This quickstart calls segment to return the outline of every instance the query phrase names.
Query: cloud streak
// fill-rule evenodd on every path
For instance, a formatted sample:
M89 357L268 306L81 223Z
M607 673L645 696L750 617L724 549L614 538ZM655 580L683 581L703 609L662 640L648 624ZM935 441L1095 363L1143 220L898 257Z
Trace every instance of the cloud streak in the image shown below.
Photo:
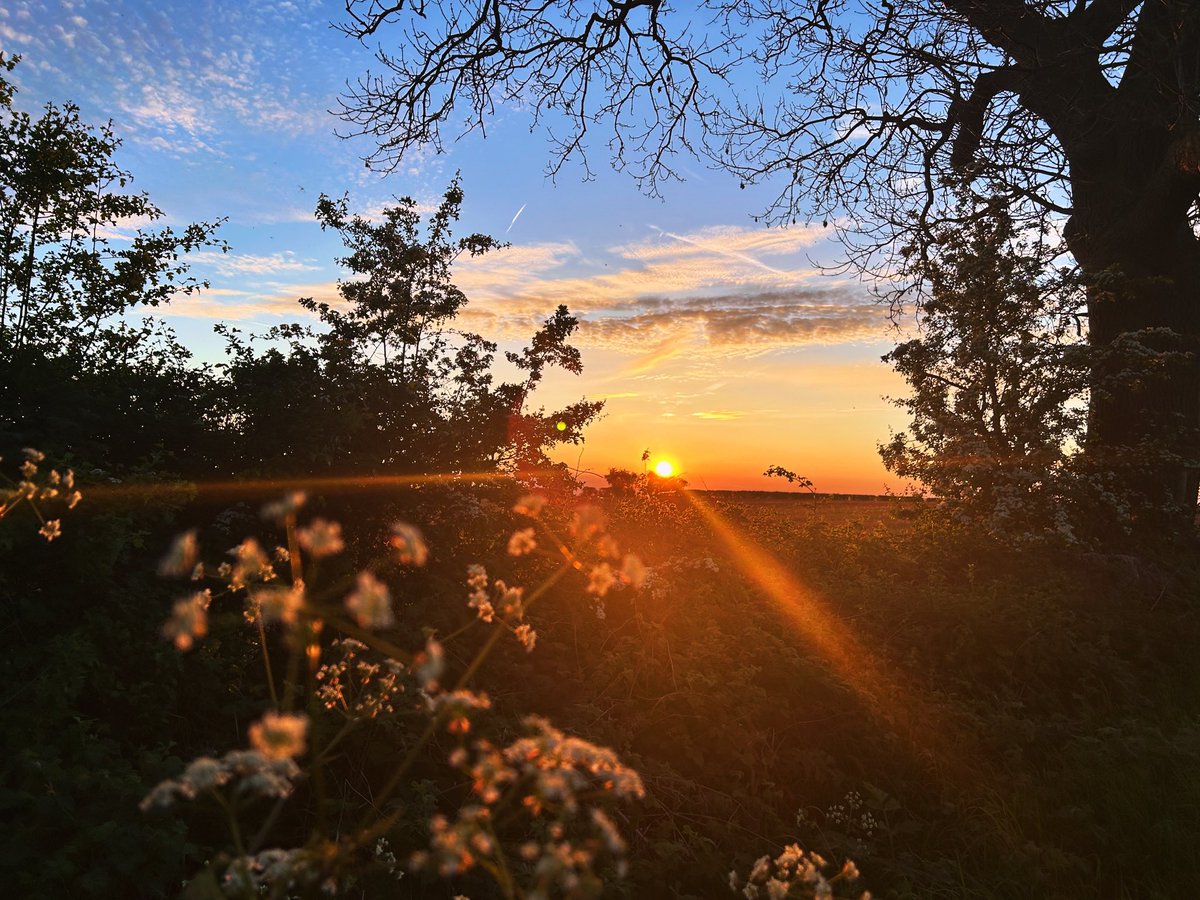
M826 344L879 339L885 331L886 317L856 284L826 280L799 259L819 234L812 229L752 229L723 226L680 235L658 229L652 238L608 248L607 262L585 257L573 243L529 245L464 263L455 279L473 301L464 314L464 325L493 336L520 338L562 302L581 318L579 343L633 356L628 372L639 374L702 347L706 354L759 352L805 344Z
M680 358L704 358L710 362L807 345L882 340L888 327L884 311L855 284L821 278L808 267L787 265L813 240L810 230L735 229L725 226L664 239L658 236L608 249L603 255L587 255L574 242L552 242L520 246L460 262L454 279L470 299L458 324L493 339L525 341L558 304L566 304L581 320L576 342L582 347L604 349L625 359L625 375L647 375ZM227 318L272 315L304 316L294 299L306 295L337 302L336 281L256 286L227 307ZM287 276L316 269L291 253L262 256L198 254L223 277L268 276L284 283ZM187 304L193 315L217 315L224 303ZM761 263L760 255L771 259L776 265Z

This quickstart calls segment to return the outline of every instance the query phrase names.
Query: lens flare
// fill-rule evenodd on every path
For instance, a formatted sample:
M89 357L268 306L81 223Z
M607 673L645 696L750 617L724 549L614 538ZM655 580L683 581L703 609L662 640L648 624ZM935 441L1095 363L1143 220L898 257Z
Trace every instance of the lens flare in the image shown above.
M732 561L793 628L797 639L822 658L826 666L856 694L863 707L882 727L905 743L915 758L924 761L947 782L959 788L996 794L999 780L986 764L986 755L969 733L957 727L944 715L941 706L915 684L909 684L857 637L852 622L839 617L818 593L796 576L794 572L743 534L695 491L684 494L730 553Z

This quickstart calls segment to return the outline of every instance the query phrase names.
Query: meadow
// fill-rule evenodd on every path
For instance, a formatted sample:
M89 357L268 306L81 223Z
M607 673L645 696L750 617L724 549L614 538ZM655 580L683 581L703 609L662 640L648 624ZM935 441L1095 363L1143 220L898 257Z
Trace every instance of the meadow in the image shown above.
M1200 732L1194 568L1138 566L1120 557L1005 546L946 520L931 503L679 491L649 475L623 491L546 490L544 507L516 480L443 481L414 488L329 489L258 514L270 491L250 483L236 496L199 485L100 486L62 518L62 534L49 544L20 509L3 521L5 720L2 806L11 827L0 853L17 896L57 896L189 896L732 896L731 881L746 896L1007 897L1183 897L1200 887ZM203 628L177 613L194 561L206 556L238 569L248 535L267 548L280 539L304 558L305 591L248 588L213 590ZM522 741L534 740L562 783L519 770L482 789L480 772ZM360 589L339 600L369 566L392 588L388 615ZM282 747L270 770L239 771L227 750ZM304 711L308 745L287 746L295 737L265 710ZM272 774L286 784L264 798L244 786ZM220 762L225 781L186 766L197 757ZM480 831L479 807L495 812Z

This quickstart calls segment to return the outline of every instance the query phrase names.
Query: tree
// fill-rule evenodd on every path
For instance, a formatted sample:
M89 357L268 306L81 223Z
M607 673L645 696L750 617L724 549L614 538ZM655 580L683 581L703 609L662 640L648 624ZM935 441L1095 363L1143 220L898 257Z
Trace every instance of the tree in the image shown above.
M452 264L463 255L477 256L502 246L481 233L455 239L452 233L464 196L456 178L423 229L415 200L403 197L374 221L349 213L347 200L321 197L316 210L321 226L339 232L349 253L340 261L352 275L338 284L343 303L335 305L303 299L301 305L319 316L323 329L292 324L275 327L263 337L274 344L261 353L238 331L220 327L228 342L227 378L221 415L234 440L238 468L275 474L436 472L527 471L549 466L544 450L556 443L580 441L582 428L598 414L603 403L581 401L551 414L525 408L549 365L577 373L583 370L579 354L568 342L578 322L560 305L521 352L508 351L504 358L521 373L519 379L497 383L492 368L499 345L478 335L450 327L468 300L452 279Z
M910 383L911 395L894 402L911 415L910 427L879 448L886 466L902 477L917 480L957 510L1011 537L1055 530L1074 534L1068 508L1080 490L1069 463L1084 434L1087 365L1078 312L1082 300L1077 280L1066 270L1047 275L1026 240L1019 236L1002 200L978 201L964 191L961 196L966 227L943 226L935 234L930 253L919 260L921 277L930 285L930 297L924 304L920 336L904 342L883 357Z
M164 450L164 442L185 446L203 421L202 371L186 367L190 355L159 320L134 318L139 310L157 308L207 285L189 274L183 255L204 246L225 246L214 237L219 223L195 223L180 230L136 227L126 239L113 233L124 224L161 219L163 214L146 195L125 192L133 177L114 161L120 142L108 124L97 128L83 122L74 104L47 104L39 117L12 108L13 86L0 77L0 374L5 386L0 406L0 442L10 448L33 444L48 450L67 449L107 468L134 465ZM19 59L0 56L0 75L12 71Z
M807 4L769 0L714 0L697 13L660 0L579 3L574 0L478 0L468 5L347 0L346 33L368 43L386 34L398 38L400 49L376 51L384 74L363 76L344 100L342 114L355 130L379 140L371 162L388 168L416 146L441 143L445 127L481 128L500 103L517 102L538 122L554 115L552 171L585 150L595 127L607 124L611 153L652 191L675 176L675 155L693 150L749 182L768 179L780 192L765 213L770 222L825 219L844 237L851 262L864 272L903 274L908 267L892 250L905 245L920 248L954 206L951 173L977 180L1012 204L1021 228L1056 222L1087 283L1088 336L1095 348L1087 449L1116 467L1138 457L1133 475L1146 495L1168 497L1190 522L1200 482L1200 240L1196 235L1200 209L1200 10L1193 0L897 0L878 4L828 0ZM1163 353L1180 364L1161 367ZM1060 251L1047 245L1044 262Z

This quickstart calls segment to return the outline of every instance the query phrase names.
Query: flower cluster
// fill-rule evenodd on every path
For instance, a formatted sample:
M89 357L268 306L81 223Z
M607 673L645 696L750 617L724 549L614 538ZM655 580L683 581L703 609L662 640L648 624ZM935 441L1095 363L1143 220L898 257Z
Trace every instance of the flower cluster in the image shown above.
M317 671L315 677L318 684L317 697L326 709L337 709L350 718L375 718L382 714L395 714L398 695L406 693L405 678L408 672L403 665L395 660L386 658L379 662L369 662L365 657L370 648L361 642L348 637L334 641L329 648L329 652L337 655L337 659L324 663Z
M406 565L424 566L428 558L428 547L420 530L413 525L403 522L395 522L392 527L391 546L397 550L399 560L401 564Z
M253 538L247 538L227 553L235 559L233 563L223 563L218 569L218 577L226 580L231 591L240 590L255 582L270 582L277 578L273 560Z
M207 634L207 612L212 600L211 590L202 590L176 601L173 606L171 615L162 628L163 636L172 641L178 650L185 651L191 649L196 640Z
M491 583L485 567L473 563L467 569L467 586L471 589L468 598L468 607L474 610L479 619L488 623L498 620L506 626L528 652L532 652L537 640L537 634L530 624L524 622L525 611L524 588L517 586L509 586L505 581L498 579Z
M451 819L441 814L431 820L430 851L414 854L409 863L416 868L432 864L443 877L460 874L478 866L492 868L503 849L495 836L493 811L503 804L517 806L543 825L536 829L542 839L524 841L518 853L532 884L525 897L573 896L594 891L601 884L594 870L602 858L615 861L618 874L624 874L626 844L612 818L597 803L644 797L644 789L639 774L623 765L611 750L565 734L540 717L527 717L524 723L531 733L500 749L483 740L476 742L470 752L461 747L450 756L450 762L470 780L474 798Z
M267 712L260 721L250 726L249 733L250 742L253 748L270 759L287 759L302 755L305 750L305 743L308 727L308 717L302 714L295 714Z
M360 626L372 629L390 628L395 621L391 606L391 595L386 585L369 572L364 571L358 574L355 590L345 598L345 606Z
M237 750L226 753L222 758L200 757L189 763L179 778L159 782L140 803L143 812L152 808L171 806L177 799L192 800L205 793L213 793L229 788L231 795L267 798L280 798L289 796L301 771L292 757L272 757L255 750Z
M310 736L309 717L291 711L296 700L291 682L280 694L271 678L270 642L265 626L276 623L284 629L289 671L297 672L307 657L315 701L346 719L338 735L317 747L307 764L320 767L331 748L360 721L393 716L423 717L456 736L460 745L450 762L469 777L475 797L453 816L437 816L430 821L430 850L411 857L412 865L431 864L445 876L480 867L500 879L515 870L530 877L529 897L598 892L597 866L611 860L622 874L626 845L614 820L599 804L643 797L643 782L609 750L567 735L538 717L525 720L527 734L500 748L480 739L468 749L464 738L493 703L486 693L467 689L465 682L492 645L488 643L453 690L442 687L447 651L431 631L411 656L378 631L396 626L390 588L372 571L360 571L349 588L344 583L324 584L319 560L346 550L340 525L317 517L302 526L295 520L305 498L299 493L264 509L264 515L285 525L291 552L281 546L271 553L250 537L228 552L231 558L210 573L201 561L196 530L179 535L160 564L160 573L169 577L216 578L216 586L177 600L162 633L182 651L206 635L213 598L243 593L245 619L256 627L275 707L247 729L250 749L194 760L178 778L158 784L143 801L144 810L211 793L222 802L236 834L240 797L287 798L293 791ZM237 855L225 870L223 889L237 893L287 892L330 884L330 873L343 870L359 836L376 842L382 835L369 827L344 845L317 836L305 847ZM622 556L599 511L581 507L571 530L582 551L569 550L541 523L563 554L561 574L574 570L588 574L588 593L597 602L618 585L640 585L646 571L634 555ZM525 619L529 605L546 586L531 591L490 577L482 565L467 569L469 604L481 621L503 624L529 652L536 646L538 634ZM400 565L425 565L430 554L419 529L403 522L394 524L389 542ZM493 813L501 802L528 821L536 838L506 845L514 860L504 860L505 847L495 835ZM539 552L537 527L525 527L513 533L507 548L513 557ZM519 513L536 519L546 501L531 495L517 503ZM343 632L325 647L321 638L326 625ZM341 596L346 617L335 615L328 602ZM431 726L414 746L418 749L435 733ZM399 785L406 761L390 782Z
M859 878L859 873L854 863L848 860L835 872L827 861L817 853L803 850L799 845L790 844L774 859L765 855L756 860L744 881L735 869L729 873L729 888L735 892L739 891L749 900L783 900L796 888L804 895L819 899L834 898L836 889ZM857 893L858 900L870 900L869 892Z
M863 797L856 791L849 791L841 802L831 805L826 812L826 819L829 824L845 833L868 838L872 837L879 824L872 812L864 810Z
M296 530L296 536L299 544L312 558L319 558L334 555L341 552L344 548L341 524L316 517L307 526Z
M606 616L604 599L615 587L628 585L640 590L648 572L639 557L631 553L622 555L618 543L607 530L607 517L601 508L586 503L576 509L569 524L569 532L575 543L573 549L560 545L560 549L587 578L586 593L590 595L596 617L602 619ZM514 532L508 542L509 555L519 556L532 551L536 547L535 530L531 526ZM536 519L545 505L545 499L534 495L522 497L513 508L514 513ZM481 604L477 603L473 593L471 607L479 609ZM527 649L532 649L532 644L522 640Z
M32 448L24 448L24 460L19 470L21 478L18 482L10 482L8 487L0 486L0 520L23 502L29 504L41 525L38 533L50 543L62 535L61 519L46 519L39 504L48 503L62 503L68 511L73 509L82 498L81 492L75 489L74 473L69 468L64 474L53 468L40 477L40 466L45 460L44 454Z
M288 891L307 887L320 879L321 873L319 862L312 851L305 848L281 849L267 849L251 856L241 856L232 861L223 876L221 886L226 894L232 896L254 896L267 893L270 888L283 888ZM322 886L336 887L335 883L326 878Z

